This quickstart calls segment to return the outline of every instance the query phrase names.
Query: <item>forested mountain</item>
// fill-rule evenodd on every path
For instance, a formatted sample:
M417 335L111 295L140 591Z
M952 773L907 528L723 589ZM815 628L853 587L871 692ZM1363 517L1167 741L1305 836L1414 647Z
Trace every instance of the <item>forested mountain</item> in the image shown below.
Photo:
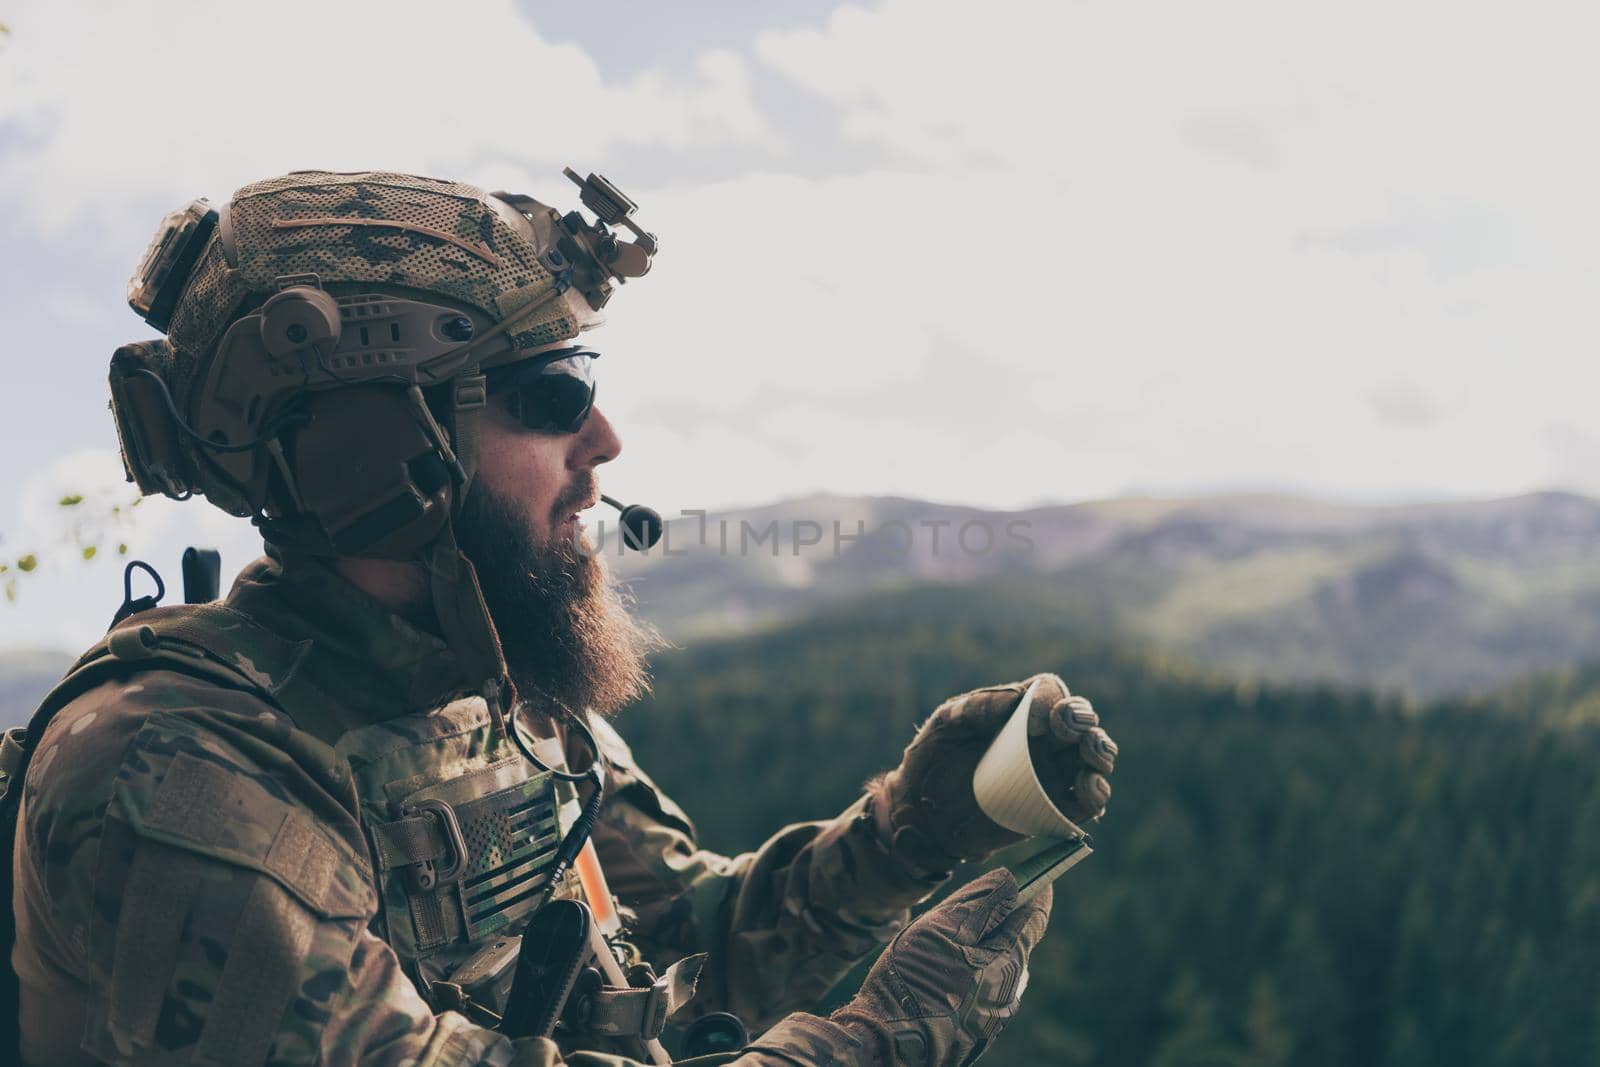
M1545 493L1504 500L1362 508L1281 496L1114 500L1004 512L888 497L814 496L756 508L672 520L666 540L648 554L620 553L613 519L596 527L607 560L627 581L642 614L682 644L793 622L840 600L934 583L1040 595L1122 645L1145 647L1232 678L1367 686L1422 697L1491 691L1534 671L1565 671L1600 658L1600 501L1569 494ZM81 648L42 652L0 651L0 720L17 721ZM109 602L92 607L97 619L115 607ZM229 559L225 574L247 561Z
M839 598L920 583L1018 582L1052 592L1073 610L1140 644L1244 678L1368 685L1427 696L1492 688L1535 669L1565 667L1600 655L1600 501L1550 492L1506 500L1393 507L1359 507L1272 496L1164 500L1126 499L1005 513L893 498L814 497L720 515L682 517L669 525L667 542L646 556L616 556L614 529L607 557L628 578L643 612L677 640L742 632L792 619Z
M1490 700L1417 709L1355 689L1240 686L1117 647L1085 620L1060 610L1048 593L988 595L974 588L922 588L843 603L803 622L671 653L660 660L655 695L618 721L644 766L696 817L707 845L730 851L752 846L787 821L829 815L852 801L865 777L894 763L916 722L948 694L1050 668L1093 699L1123 750L1095 855L1058 883L1054 913L1020 1017L985 1061L997 1064L1094 1064L1163 1067L1473 1064L1526 1065L1592 1063L1600 1052L1600 775L1600 732L1540 709L1538 720Z
M1165 604L1171 618L1213 619L1223 603L1271 602L1271 581L1244 581L1311 550L1240 532L1239 519L1178 518L1152 504L1119 534L1093 533L1095 565L999 568L982 581L899 583L822 577L741 636L702 637L658 656L656 693L618 720L643 764L697 819L706 845L731 852L750 847L788 821L830 815L852 802L865 778L894 764L917 723L946 695L1051 669L1093 699L1122 748L1109 817L1096 830L1099 851L1062 881L1022 1014L984 1062L1138 1067L1268 1067L1576 1064L1600 1059L1600 775L1600 666L1574 666L1531 676L1493 694L1430 704L1353 686L1244 683L1230 677L1226 656L1198 657L1134 632L1119 604ZM1585 574L1584 503L1557 498L1538 524L1509 503L1498 518L1432 515L1408 535L1412 559L1450 557L1449 573ZM1411 602L1417 628L1441 625L1423 608L1450 583L1389 572L1353 583L1348 599L1392 634ZM18 676L42 692L65 662L28 662ZM1498 631L1488 610L1452 632L1475 641ZM1330 558L1344 558L1321 513L1309 519ZM1333 629L1325 637L1350 662L1351 637ZM1457 651L1440 635L1409 647ZM25 717L30 699L8 710L13 723ZM1568 593L1579 626L1583 594ZM817 561L818 574L851 562Z
M1504 710L1550 722L1571 725L1600 725L1600 658L1563 669L1536 673L1521 679L1475 702L1480 706L1490 710Z

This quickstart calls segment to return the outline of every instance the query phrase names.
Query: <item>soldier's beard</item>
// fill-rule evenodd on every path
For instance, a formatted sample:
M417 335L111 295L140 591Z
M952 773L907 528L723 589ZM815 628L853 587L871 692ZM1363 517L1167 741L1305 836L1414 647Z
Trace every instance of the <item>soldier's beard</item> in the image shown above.
M475 566L490 615L499 634L509 673L520 697L546 713L554 701L576 711L586 708L607 716L646 693L649 687L647 653L664 643L654 629L631 616L602 559L576 537L563 534L572 528L552 523L556 532L548 543L535 537L513 504L489 490L481 481L470 490L454 527L459 547ZM572 492L551 511L568 514L588 496Z

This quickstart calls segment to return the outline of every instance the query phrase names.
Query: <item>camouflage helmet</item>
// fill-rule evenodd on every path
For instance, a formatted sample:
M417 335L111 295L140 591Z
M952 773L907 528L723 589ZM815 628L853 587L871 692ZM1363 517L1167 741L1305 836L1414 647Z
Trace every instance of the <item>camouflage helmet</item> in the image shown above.
M127 473L143 492L185 498L198 492L229 513L252 517L270 543L314 554L426 560L435 576L435 594L466 598L461 610L486 618L470 567L456 550L449 522L475 472L479 414L486 401L485 370L571 345L580 332L599 324L614 284L647 272L658 243L633 222L634 203L600 175L583 177L566 169L596 221L521 196L428 177L387 172L302 171L245 186L221 209L197 199L164 220L129 286L129 304L166 339L125 345L111 359L112 404Z
M323 286L354 284L402 288L446 296L474 306L496 320L547 290L563 265L553 232L560 220L552 209L520 212L504 199L463 183L385 172L347 173L304 171L244 186L219 213L214 239L208 241L165 328L174 350L196 358L204 356L239 310L278 292L283 278L314 275ZM601 320L576 291L534 321L522 323L514 336L519 348L568 339Z
M302 171L245 186L221 210L197 200L166 219L129 286L130 304L167 339L126 346L112 359L113 402L129 476L142 490L181 497L197 491L232 514L254 517L292 511L292 499L272 499L270 450L227 451L266 437L284 405L308 393L375 382L436 386L561 345L599 323L613 283L646 273L657 243L630 220L634 205L603 177L566 170L600 221L590 225L578 211L563 215L527 196L486 192L462 183L399 173ZM621 242L606 223L633 229L636 241ZM281 334L257 344L262 330L274 324ZM157 396L157 378L170 396ZM270 309L260 322L243 321Z

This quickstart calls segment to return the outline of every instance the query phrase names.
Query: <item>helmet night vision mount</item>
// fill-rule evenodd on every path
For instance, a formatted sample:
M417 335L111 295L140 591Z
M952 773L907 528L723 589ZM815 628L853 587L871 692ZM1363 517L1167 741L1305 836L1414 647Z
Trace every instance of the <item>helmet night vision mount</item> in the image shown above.
M129 286L129 305L166 339L124 345L111 360L112 405L128 476L142 491L183 499L198 492L228 512L253 519L269 542L313 555L423 560L434 577L435 605L447 634L469 637L471 665L505 673L494 635L471 568L456 548L450 522L474 476L487 370L574 345L579 332L599 325L615 284L647 274L659 243L631 218L638 206L604 177L567 170L594 222L575 211L562 214L533 198L410 174L303 171L247 186L219 209L197 199L164 219Z

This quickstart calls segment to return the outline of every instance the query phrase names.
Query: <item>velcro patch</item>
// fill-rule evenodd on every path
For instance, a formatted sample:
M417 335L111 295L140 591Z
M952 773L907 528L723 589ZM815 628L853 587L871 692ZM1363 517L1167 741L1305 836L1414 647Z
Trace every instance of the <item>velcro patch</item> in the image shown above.
M123 797L133 825L141 834L268 874L308 907L323 917L366 917L375 905L368 891L370 878L368 862L344 848L304 809L276 798L242 772L185 752L175 755L141 819L137 810L137 794Z
M229 824L245 813L229 811L229 800L243 800L235 796L234 775L215 764L181 752L173 760L144 820L145 828L170 832L208 846L225 845L234 835L229 832Z
M328 911L333 903L330 896L339 863L338 852L304 811L290 807L270 846L265 861L266 871L294 890L318 911Z

